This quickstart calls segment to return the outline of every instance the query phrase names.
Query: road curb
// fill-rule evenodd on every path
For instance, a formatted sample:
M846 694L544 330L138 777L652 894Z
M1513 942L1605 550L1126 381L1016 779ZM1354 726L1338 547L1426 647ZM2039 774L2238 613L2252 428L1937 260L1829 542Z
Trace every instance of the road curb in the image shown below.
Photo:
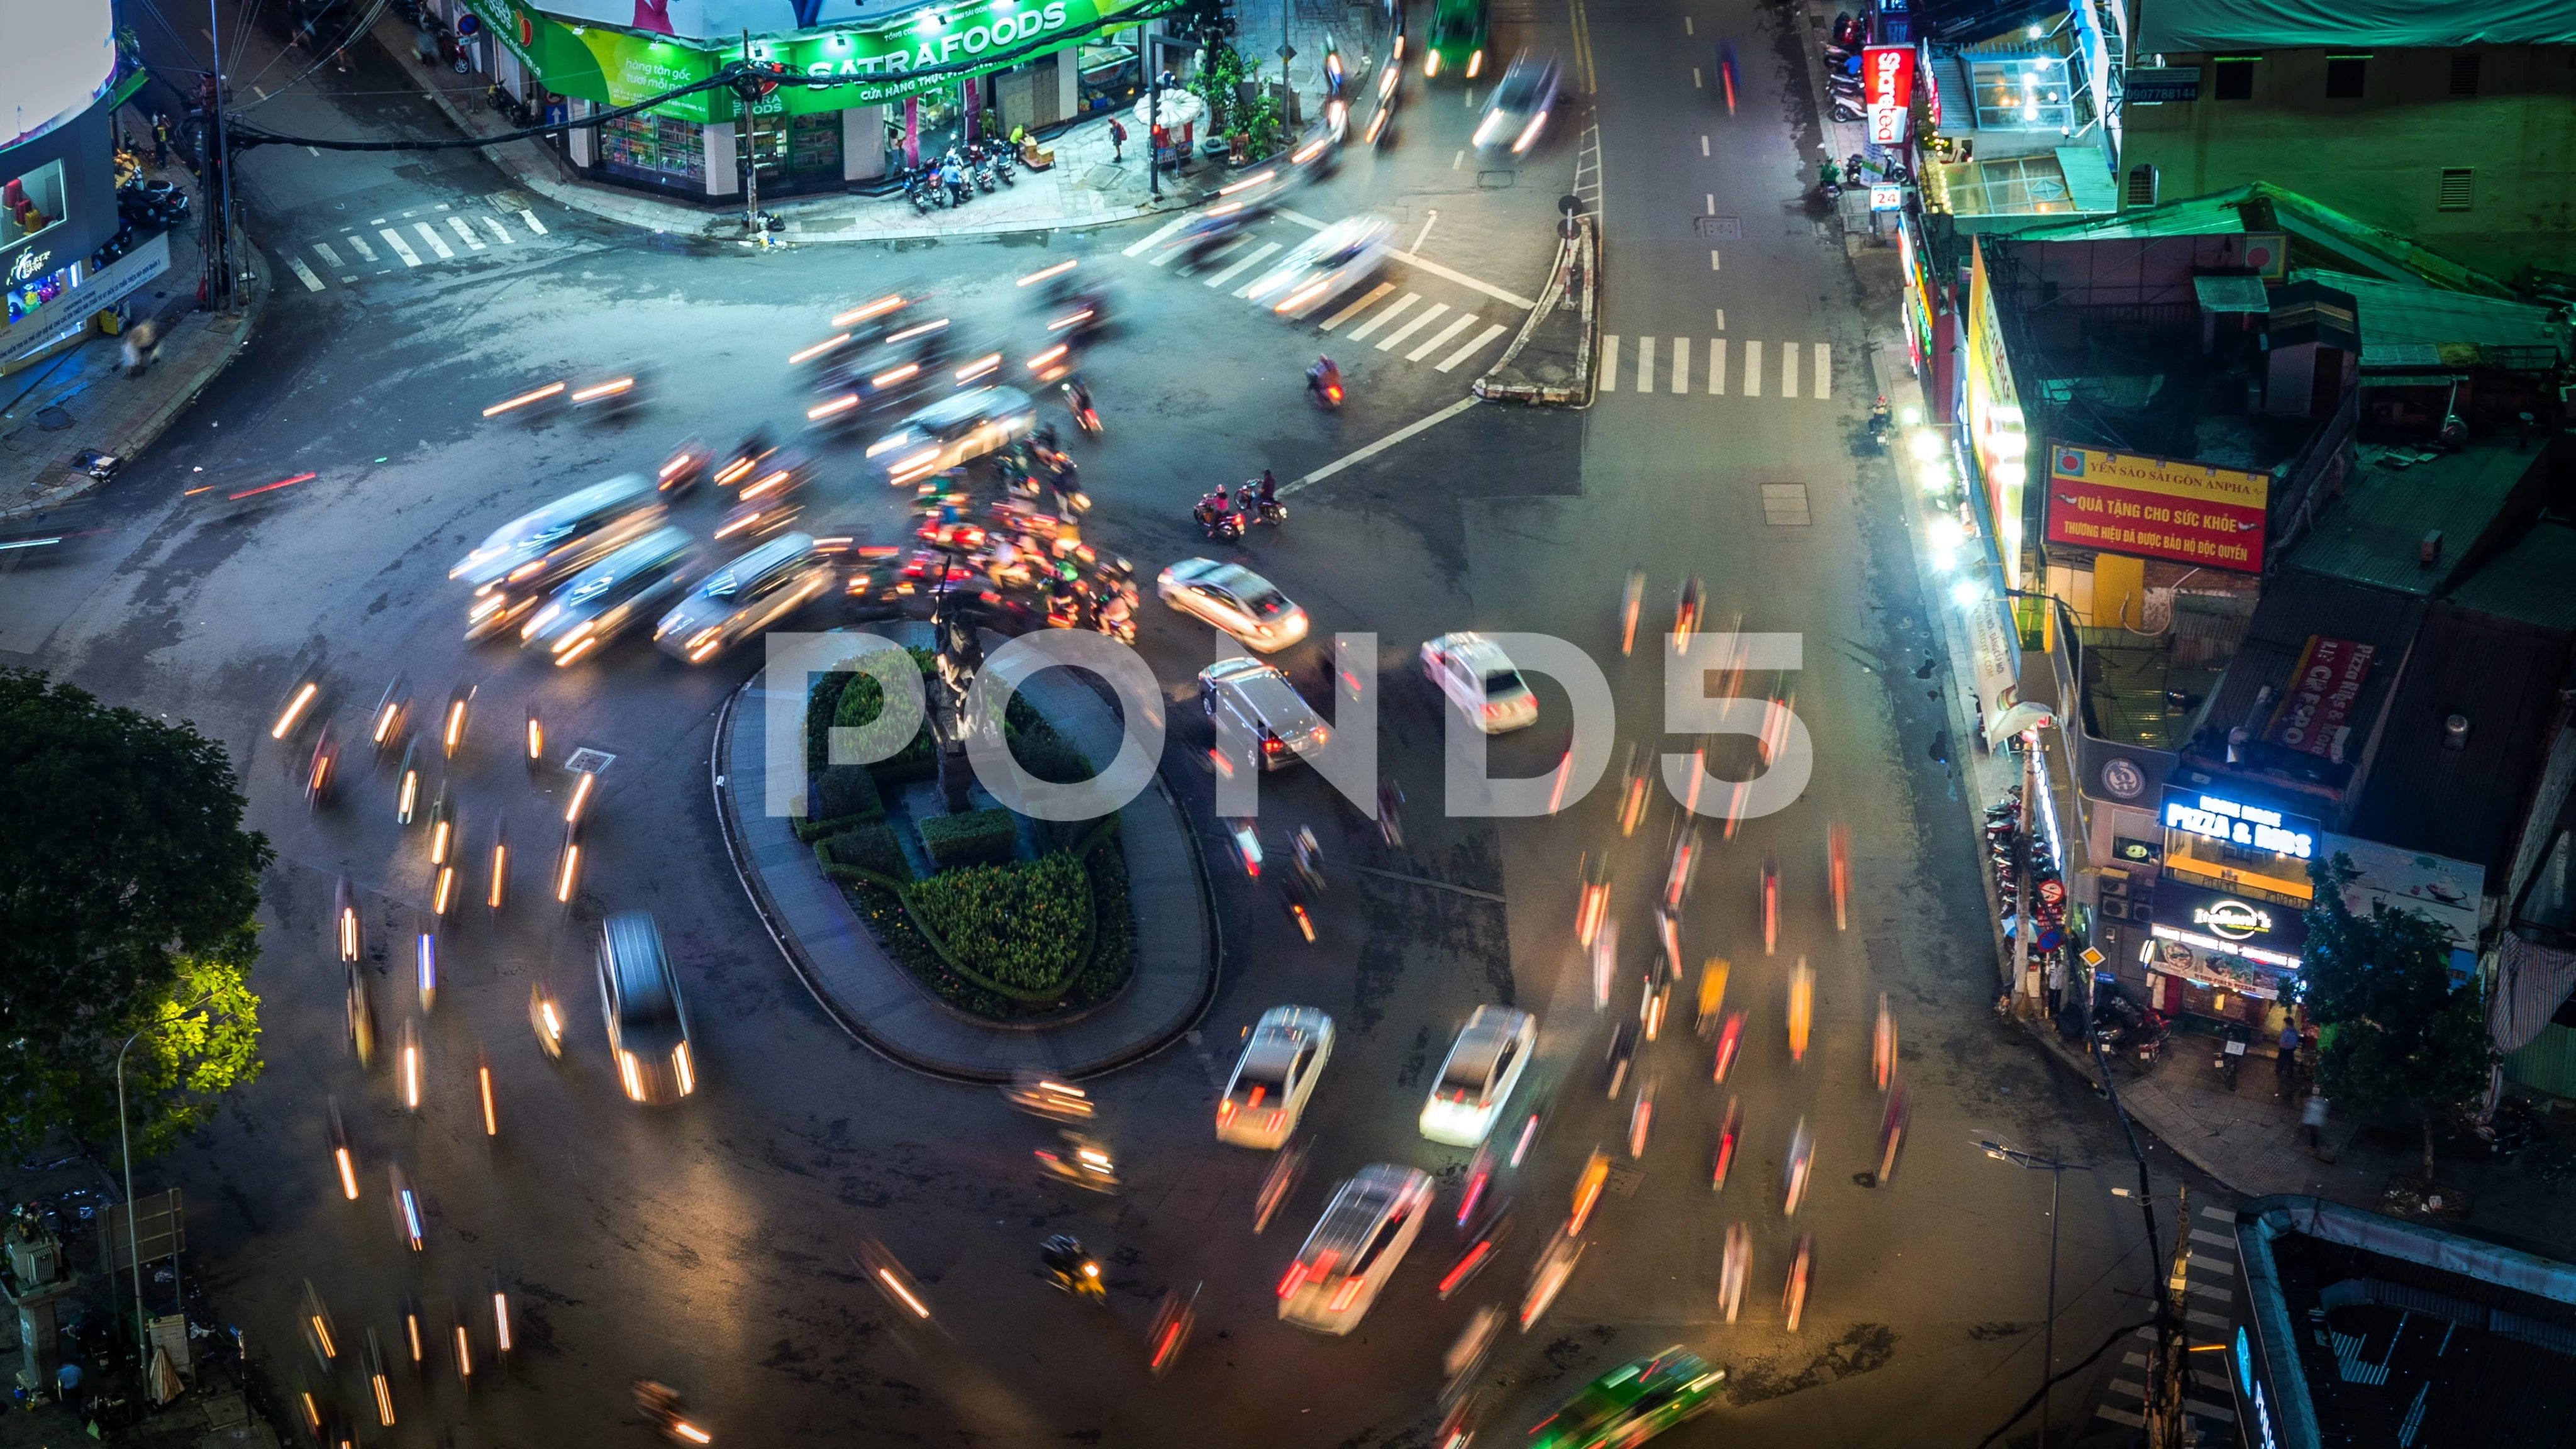
M1514 401L1537 406L1589 407L1596 396L1595 353L1596 307L1602 250L1596 219L1587 213L1569 216L1572 229L1563 238L1547 284L1514 340L1493 366L1470 386L1474 395L1486 401ZM1552 314L1565 306L1568 287L1578 288L1580 300L1574 382L1561 387L1501 380Z
M164 401L117 437L86 445L121 460L129 468L240 354L263 315L271 292L269 271L257 245L245 238L244 252L247 294L237 315L216 329L224 345L212 358L187 375ZM84 473L73 473L65 486L26 504L0 510L0 523L35 517L83 498L106 485Z
M827 990L796 937L781 926L774 901L758 871L747 867L734 816L730 782L725 767L739 702L751 686L748 679L728 695L720 708L710 754L711 797L729 861L764 929L795 976L831 1020L864 1047L893 1064L935 1079L970 1085L997 1085L1014 1079L1012 1074L931 1057L888 1040ZM1203 857L1192 837L1189 853L1197 886L1206 907L1205 966L1198 991L1187 1012L1164 1029L1095 1058L1054 1069L1052 1074L1077 1081L1103 1075L1148 1060L1195 1031L1214 1002L1221 976L1222 929ZM1021 1028L966 1018L932 997L934 1004L984 1030L1023 1031L1034 1036L1071 1020ZM1164 804L1186 823L1186 813L1157 770L1153 783Z
M480 150L508 179L573 212L640 230L757 245L753 238L728 235L740 226L741 208L708 211L642 196L626 198L630 204L666 207L672 214L659 223L605 204L598 190L571 173L570 163L548 147L532 140L483 145ZM1203 190L1184 191L1181 176L1167 178L1172 188L1162 199L1083 216L934 230L875 228L778 234L772 246L967 239L1086 229L1184 209L1204 199ZM451 95L409 50L403 22L387 14L369 33L464 138L489 139ZM800 202L791 199L764 207L796 224ZM537 152L546 169L530 167L520 148ZM851 193L838 193L834 200L847 200Z

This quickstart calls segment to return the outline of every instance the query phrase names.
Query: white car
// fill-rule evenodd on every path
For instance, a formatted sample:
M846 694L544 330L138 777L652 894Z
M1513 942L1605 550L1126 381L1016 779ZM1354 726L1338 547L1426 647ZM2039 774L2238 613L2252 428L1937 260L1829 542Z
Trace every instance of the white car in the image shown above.
M1430 1140L1461 1148L1481 1145L1515 1089L1534 1051L1535 1022L1529 1013L1500 1005L1479 1005L1455 1041L1421 1113L1419 1130Z
M1557 99L1561 67L1554 54L1538 60L1525 51L1517 55L1490 96L1486 111L1472 136L1472 144L1481 151L1508 145L1511 154L1527 153L1541 135Z
M1216 1132L1221 1142L1264 1150L1278 1150L1293 1133L1332 1050L1334 1031L1329 1015L1314 1007L1282 1006L1266 1011L1249 1033L1245 1047L1217 1109Z
M1366 213L1329 224L1294 249L1246 291L1245 296L1271 306L1276 314L1299 318L1372 276L1385 264L1395 233L1395 223L1381 215Z
M1304 639L1310 625L1305 612L1265 579L1238 565L1202 558L1189 558L1177 562L1158 573L1157 594L1170 606L1223 630L1255 651L1269 654Z
M1489 736L1533 725L1538 717L1537 697L1498 644L1470 631L1436 637L1422 645L1421 656L1429 680Z
M1280 1319L1322 1333L1344 1335L1355 1329L1418 1234L1432 1198L1432 1180L1423 1171L1387 1164L1368 1165L1340 1187L1278 1287Z
M866 450L867 457L885 467L889 483L904 486L991 454L1032 433L1036 422L1035 408L1027 394L1013 387L995 386L961 392L918 410Z

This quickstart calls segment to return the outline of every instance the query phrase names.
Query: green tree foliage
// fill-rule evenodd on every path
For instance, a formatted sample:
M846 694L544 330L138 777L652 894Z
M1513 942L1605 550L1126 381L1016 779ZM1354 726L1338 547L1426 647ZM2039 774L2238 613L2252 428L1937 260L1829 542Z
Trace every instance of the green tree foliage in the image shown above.
M2310 865L2317 899L2307 916L2303 1003L2324 1029L2317 1081L2327 1096L2365 1110L2413 1115L2422 1130L2424 1180L2433 1180L2436 1117L2477 1103L2485 1094L2494 1054L2476 984L2453 985L2449 972L2450 940L2445 930L2418 912L2384 906L2368 915L2355 915L2344 902L2343 886L2356 875L2348 855Z
M101 1143L117 1134L115 1057L130 1035L142 1032L125 1065L130 1120L138 1147L161 1147L206 1119L218 1094L257 1075L257 999L248 989L261 873L275 856L264 836L240 828L244 801L224 750L193 728L102 704L87 693L32 671L0 670L0 1151L24 1152L59 1134Z

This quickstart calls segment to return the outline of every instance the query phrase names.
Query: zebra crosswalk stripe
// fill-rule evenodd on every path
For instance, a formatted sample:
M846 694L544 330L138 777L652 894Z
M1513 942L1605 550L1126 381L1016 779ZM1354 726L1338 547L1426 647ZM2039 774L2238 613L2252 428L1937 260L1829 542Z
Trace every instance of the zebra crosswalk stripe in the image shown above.
M1782 368L1782 379L1781 396L1786 399L1796 399L1799 394L1799 343L1785 342L1780 345Z
M532 233L539 235L547 234L547 229L537 218L532 210L522 209L519 213L520 218Z
M1708 395L1713 396L1726 396L1726 380L1728 356L1728 339L1716 338L1709 341L1708 358Z
M516 239L498 219L487 215L476 218L492 234L496 241L506 245L515 243Z
M1502 335L1506 329L1500 324L1489 324L1479 335L1438 363L1435 370L1446 373L1454 369Z
M325 242L312 243L312 250L324 259L329 266L335 270L341 269L344 264L335 249Z
M354 234L344 235L344 241L365 261L372 263L377 259L374 251L364 239Z
M1670 375L1669 391L1674 394L1688 394L1690 390L1689 383L1690 361L1690 341L1686 338L1675 338L1673 342L1673 358Z
M1600 392L1612 393L1617 391L1620 367L1621 337L1615 334L1607 334L1602 338Z
M1209 278L1204 284L1210 288L1220 288L1240 274L1281 249L1281 244L1266 242L1236 260Z
M428 222L415 222L414 228L440 260L454 259L455 253Z
M411 248L398 232L390 228L384 228L378 233L406 267L417 267L423 265L422 259Z
M308 291L318 292L324 289L324 284L300 257L289 256L288 261L289 266Z
M1829 400L1831 396L1831 350L1829 344L1819 342L1812 346L1813 356L1814 384L1812 394L1817 400Z
M1480 319L1473 313L1460 313L1446 326L1406 354L1406 361L1420 361L1455 337L1467 327L1472 325Z
M1394 283L1379 283L1356 301L1343 308L1320 325L1320 331L1331 332L1396 289Z
M1414 333L1450 310L1446 303L1433 303L1427 308L1414 314L1410 320L1376 344L1377 350L1386 351L1394 349Z
M1743 396L1750 398L1762 396L1762 341L1749 339L1745 344L1742 374L1743 380Z
M1186 214L1174 218L1145 237L1123 249L1122 256L1135 257L1154 247L1186 224L1192 218Z
M487 245L476 236L467 219L461 216L452 216L448 218L452 231L473 251L487 250Z
M1378 329L1422 300L1419 293L1407 293L1384 309L1363 322L1350 333L1350 340L1356 342L1365 340Z

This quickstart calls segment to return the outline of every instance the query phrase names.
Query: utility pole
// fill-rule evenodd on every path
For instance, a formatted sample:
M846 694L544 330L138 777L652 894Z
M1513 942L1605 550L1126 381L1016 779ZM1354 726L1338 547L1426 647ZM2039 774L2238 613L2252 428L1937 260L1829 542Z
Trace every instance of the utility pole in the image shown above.
M2168 1274L2159 1285L2157 1308L2157 1341L2150 1369L2149 1394L2145 1404L2148 1449L2183 1449L2187 1436L2183 1397L2189 1350L2181 1303L2185 1291L2189 1246L2188 1184L2177 1184L2177 1230Z
M206 123L202 130L208 152L206 180L213 199L213 215L207 219L206 300L211 309L229 311L234 293L230 243L229 168L223 117L224 83L220 47L220 22L213 0L209 0L208 34L213 48L213 60L206 93Z
M1147 121L1147 146L1149 161L1149 189L1152 197L1159 200L1160 110L1160 72L1151 62L1156 58L1149 53L1146 57L1149 80L1149 103ZM1149 52L1153 49L1151 36L1143 38L1144 47Z
M753 85L736 87L744 118L745 134L743 146L746 202L746 236L767 240L760 224L757 185L758 174L756 92ZM743 31L743 58L747 67L752 58L748 28Z
M2046 1314L2044 1318L2042 1384L2037 1449L2047 1449L2048 1420L2053 1398L2055 1297L2063 1180L2067 1171L2093 1171L2089 1164L2063 1162L2059 1149L2052 1147L2045 1161L2030 1152L1989 1140L1976 1144L1988 1155L2026 1169L2047 1171L2052 1175L2051 1228L2047 1275Z

